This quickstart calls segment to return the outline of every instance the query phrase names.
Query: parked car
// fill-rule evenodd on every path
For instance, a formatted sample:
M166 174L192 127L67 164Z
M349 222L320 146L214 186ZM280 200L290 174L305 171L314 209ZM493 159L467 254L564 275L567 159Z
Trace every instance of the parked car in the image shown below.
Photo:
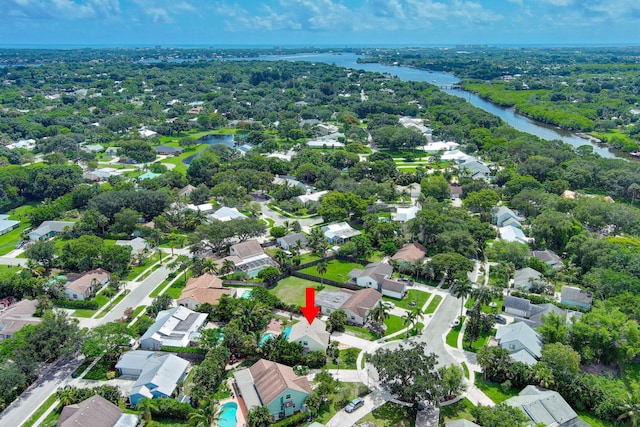
M457 327L460 323L460 319L458 318L456 319L452 322L451 327L453 328Z
M391 309L395 308L395 304L392 302L387 301L383 301L382 304L383 306L388 308Z
M401 277L397 279L397 281L402 282L409 282L409 280L410 279Z
M495 322L501 324L505 324L507 323L507 319L501 315L495 314L494 316Z
M365 401L361 398L354 398L345 408L346 413L350 413L363 406Z

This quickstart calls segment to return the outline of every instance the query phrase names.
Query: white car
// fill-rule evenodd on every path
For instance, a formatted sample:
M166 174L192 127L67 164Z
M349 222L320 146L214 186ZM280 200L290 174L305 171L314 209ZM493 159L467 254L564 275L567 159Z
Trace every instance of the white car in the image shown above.
M382 304L384 306L390 309L391 309L395 308L395 304L391 302L387 301L383 301Z

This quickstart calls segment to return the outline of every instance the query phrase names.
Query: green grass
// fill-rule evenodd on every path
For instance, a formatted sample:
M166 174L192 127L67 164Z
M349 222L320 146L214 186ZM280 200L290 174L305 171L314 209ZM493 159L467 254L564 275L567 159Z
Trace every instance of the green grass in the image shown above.
M400 316L390 315L384 322L387 327L386 331L386 335L390 335L401 330L405 328L405 325L403 325L403 320Z
M464 419L472 421L475 419L471 414L470 410L474 407L473 403L466 398L465 398L455 403L447 406L441 407L441 416L443 421L450 421L460 419Z
M163 289L167 286L171 279L166 279L155 288L149 295L149 297L153 298L159 295Z
M463 325L464 324L465 316L461 316L463 317L459 317L460 323L456 327L452 328L450 332L447 335L446 340L446 344L454 348L457 348L457 344L459 335Z
M290 276L278 282L278 284L272 289L270 291L287 304L294 304L300 306L305 305L306 293L305 289L308 287L313 288L321 284L315 282L292 276ZM339 288L327 285L325 285L325 289L334 291L339 290Z
M321 405L318 415L315 417L314 421L325 424L339 411L344 407L337 404L344 400L351 400L358 397L358 389L365 386L359 383L340 383L340 384L335 391L327 396L329 400Z
M357 357L361 350L356 348L347 348L339 351L340 363L339 368L336 363L334 363L333 359L329 358L325 367L327 369L348 369L353 370L357 369L356 362L357 364ZM351 356L347 356L348 353Z
M360 338L371 341L374 341L380 338L380 336L372 332L366 328L349 325L345 325L345 332Z
M186 285L186 284L183 280L179 279L174 282L165 293L166 294L171 296L171 298L177 300L180 296Z
M430 293L415 289L410 289L405 297L401 300L384 296L382 300L387 301L394 303L396 307L403 308L407 310L411 310L416 307L422 308L430 296ZM417 303L413 306L410 306L409 303L414 300Z
M29 419L22 424L22 427L29 427L33 426L38 419L50 408L57 399L57 395L54 393L46 399L38 408Z
M580 418L586 422L593 427L614 427L619 426L622 424L613 423L608 421L602 420L598 418L586 411L576 410Z
M120 303L125 296L124 294L120 294L117 298L113 299L109 305L101 312L95 317L99 318L103 317L111 311L116 305Z
M411 427L415 426L416 413L414 408L402 406L391 402L387 402L363 417L358 423L367 422L371 423L377 427L391 427L400 426Z
M508 399L512 397L517 396L520 390L513 387L505 391L502 388L500 384L482 380L480 376L476 376L475 385L482 391L492 400L497 404L503 402Z
M305 253L301 255L301 264L304 264L320 259L320 256L313 252L308 252L310 253Z
M106 381L107 379L106 375L109 370L114 362L106 357L101 357L98 361L93 367L82 379L91 380Z
M425 309L425 314L430 314L434 313L440 303L442 299L443 298L439 295L435 295L429 304L426 310Z
M6 234L0 236L0 256L5 255L14 250L17 243L22 240L21 235L22 231L29 226L29 222L21 222L18 228L15 229ZM15 216L11 215L9 219L15 219Z
M420 322L419 322L414 325L414 327L409 332L409 336L411 337L416 336L421 333L422 329L424 329L424 324ZM386 342L396 341L397 340L402 340L407 338L407 336L406 332L404 332L386 340Z
M475 353L476 352L481 348L485 347L487 344L490 338L495 335L497 329L493 329L489 332L487 332L480 335L480 337L473 342L471 348L465 347L466 350L470 351Z
M143 272L150 267L149 259L150 257L142 264L144 265L136 266L132 266L131 270L126 277L126 280L131 281L135 279L135 278Z
M345 283L350 280L348 273L354 269L363 269L362 265L356 263L335 259L327 262L327 272L324 277L327 279ZM303 273L320 277L320 276L317 272L316 266L311 266L299 271Z
M470 379L470 371L466 363L467 362L462 362L461 365L462 368L465 376L468 379Z
M73 311L72 316L77 317L87 318L91 318L96 312L98 310L80 309L75 309L77 310Z
M144 306L139 306L135 308L133 313L132 316L134 318L138 315L144 310L148 307L146 306L142 305Z

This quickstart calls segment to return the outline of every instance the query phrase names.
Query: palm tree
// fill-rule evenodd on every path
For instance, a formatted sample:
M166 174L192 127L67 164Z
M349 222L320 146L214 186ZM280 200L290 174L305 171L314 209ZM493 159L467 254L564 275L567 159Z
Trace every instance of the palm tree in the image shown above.
M221 268L223 274L227 274L235 270L236 269L236 265L235 264L232 260L227 258L223 260Z
M216 275L221 271L217 263L211 258L204 258L201 263L201 273L208 273ZM186 257L185 255L181 255L176 259L176 263L181 263L181 257Z
M138 401L136 408L137 410L141 411L145 420L146 424L150 423L152 419L152 411L157 408L156 402L151 399L147 398L143 398Z
M617 418L618 421L626 420L629 424L629 425L634 427L638 426L638 422L640 421L640 398L635 394L632 398L630 395L630 400L626 401L621 407L622 412Z
M68 385L65 386L56 393L59 400L62 406L66 406L72 404L76 402L77 392L77 388Z
M316 266L316 270L319 275L320 275L321 279L321 285L323 285L323 279L328 270L328 265L325 261L318 263Z
M171 263L167 265L172 271L177 269L181 269L183 274L183 279L186 284L187 280L187 272L189 268L193 262L188 256L184 255L180 255ZM209 272L212 274L217 274L218 267L216 263L210 258L205 258L202 262L202 267L201 271L204 275L204 273Z
M206 401L194 411L187 416L189 420L188 425L195 427L208 427L219 421L220 419L218 412L219 409L217 401Z
M415 307L412 311L414 320L414 324L416 324L423 320L424 320L424 313L420 307Z
M30 273L33 277L41 277L43 276L45 272L45 268L43 266L36 262L31 259L28 259L26 266L26 267Z
M407 326L406 337L408 338L409 336L409 332L412 328L415 321L416 312L414 311L409 311L402 317L403 319L403 326Z
M473 291L472 285L469 281L465 279L466 280L459 280L451 291L452 295L456 297L461 299L461 303L460 316L463 316L464 302L465 298L469 297Z
M480 310L481 305L487 305L491 303L496 295L495 289L489 286L481 285L473 290L472 294L475 298L474 309Z
M375 321L380 323L384 323L384 319L385 320L390 317L389 308L382 303L382 301L378 301L380 302L371 310L370 315L371 319Z

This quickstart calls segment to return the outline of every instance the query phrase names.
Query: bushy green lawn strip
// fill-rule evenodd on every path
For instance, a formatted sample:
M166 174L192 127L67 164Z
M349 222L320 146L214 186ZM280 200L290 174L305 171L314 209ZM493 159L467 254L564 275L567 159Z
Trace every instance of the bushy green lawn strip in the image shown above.
M38 408L26 422L22 424L22 427L29 427L33 426L38 419L50 408L57 399L56 393L51 394Z
M503 402L508 399L512 397L517 396L520 390L514 388L510 388L506 391L502 388L500 384L482 380L480 375L477 375L475 381L475 385L482 391L492 400L497 404Z
M446 344L452 347L457 348L457 344L459 335L463 325L464 324L465 316L461 316L463 317L459 317L460 322L456 327L452 328L450 332L447 335L446 340Z
M409 310L411 310L416 307L423 307L426 302L430 296L430 293L415 289L409 289L406 296L401 300L396 299L385 296L382 297L384 301L392 302L396 307L403 308ZM417 303L413 306L410 306L409 303L414 300Z
M443 298L439 295L435 295L429 304L426 310L425 309L425 314L430 314L434 313L440 303L442 299Z

